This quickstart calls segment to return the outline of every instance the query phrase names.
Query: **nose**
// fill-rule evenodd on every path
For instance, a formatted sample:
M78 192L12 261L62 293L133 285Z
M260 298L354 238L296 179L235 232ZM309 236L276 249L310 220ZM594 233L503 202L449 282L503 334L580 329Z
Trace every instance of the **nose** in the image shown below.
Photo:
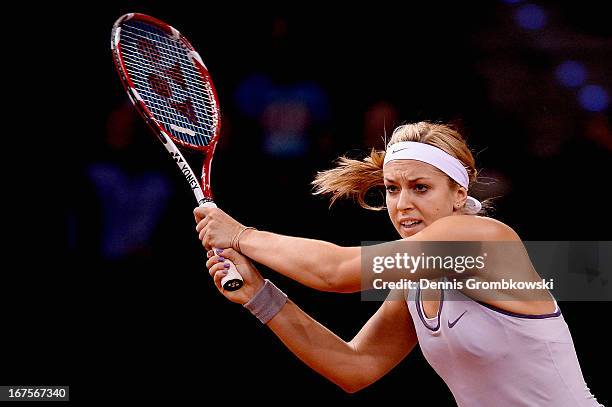
M398 211L406 211L414 208L410 191L406 189L402 189L397 203L397 207Z

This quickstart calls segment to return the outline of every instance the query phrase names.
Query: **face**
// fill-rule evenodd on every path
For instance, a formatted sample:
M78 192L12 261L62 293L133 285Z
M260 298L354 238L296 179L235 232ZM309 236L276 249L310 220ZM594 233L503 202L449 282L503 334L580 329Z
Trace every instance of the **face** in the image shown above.
M456 208L455 204L464 202L467 197L465 189L457 185L451 186L448 176L430 164L414 160L395 160L386 164L383 169L384 181L386 192L386 205L391 220L396 229L403 238L414 235L438 219L448 216L461 214Z

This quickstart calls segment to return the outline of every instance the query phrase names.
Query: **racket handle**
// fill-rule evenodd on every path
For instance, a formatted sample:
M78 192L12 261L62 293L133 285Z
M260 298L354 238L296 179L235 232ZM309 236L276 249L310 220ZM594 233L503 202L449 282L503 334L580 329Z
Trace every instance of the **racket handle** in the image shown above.
M229 260L226 261L230 264L227 275L221 280L221 284L225 291L235 291L239 289L243 286L244 282L242 277L237 270L235 265Z
M242 277L237 270L236 266L230 260L226 260L230 265L227 274L221 281L221 285L225 291L235 291L241 288L245 284ZM215 203L211 201L203 202L199 206L215 208L217 207ZM214 247L213 250L217 250Z

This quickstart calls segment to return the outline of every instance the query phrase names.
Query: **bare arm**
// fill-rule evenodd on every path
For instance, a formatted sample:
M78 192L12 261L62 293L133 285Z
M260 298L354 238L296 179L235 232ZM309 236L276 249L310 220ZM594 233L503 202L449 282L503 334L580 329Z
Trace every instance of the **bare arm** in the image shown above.
M377 381L394 367L413 349L417 342L415 329L405 301L395 300L385 302L360 331L350 342L346 342L312 318L290 300L282 309L267 325L285 345L293 353L308 366L340 387L347 392L353 393Z
M346 292L356 292L361 290L361 261L362 247L343 247L324 241L293 237L249 229L240 234L240 250L247 257L305 285L323 291ZM472 216L449 216L438 220L417 234L405 239L412 242L427 241L467 241L490 240L513 240L512 230L501 223L491 219ZM242 228L240 224L219 209L197 208L195 212L198 223L197 229L205 247L230 247L232 239ZM424 275L416 273L410 275L410 279L435 278L433 274ZM379 255L386 255L383 250Z
M362 278L362 247L343 247L324 241L292 237L256 230L246 230L239 242L243 254L260 263L307 286L324 291L345 292L356 292L361 290ZM447 217L436 222L421 232L404 240L411 242L427 241L496 240L511 240L510 231L502 232L499 225L491 224L489 220L482 220L467 217ZM377 245L378 249L369 249L369 253L376 251L377 255L392 255L397 249L398 245ZM423 277L434 278L438 276L429 271L427 277L417 272L408 277L416 280ZM420 253L418 246L413 245L415 252ZM364 282L369 287L371 282ZM368 276L375 277L371 272Z
M324 241L287 236L250 229L243 231L240 235L240 251L248 257L306 286L323 291L346 292L356 292L360 290L360 247L343 247ZM199 207L194 210L195 219L198 224L196 228L200 239L207 250L213 247L232 247L233 238L244 229L242 225L218 208L207 208Z
M240 242L241 252L250 258L306 286L323 291L346 292L356 292L360 290L360 247L343 247L324 241L286 236L257 230L248 230L242 236Z
M354 392L376 381L400 362L414 347L417 342L416 332L405 299L401 291L393 291L379 309L351 341L346 342L309 316L290 300L286 302L277 314L268 321L267 325L287 347L292 352L307 365L348 392ZM225 261L214 255L206 262L218 290L231 301L244 304L250 300L263 285L263 278L247 258L233 250L227 249L224 258L233 261L240 273L244 278L245 284L239 291L223 291L220 282L223 275Z

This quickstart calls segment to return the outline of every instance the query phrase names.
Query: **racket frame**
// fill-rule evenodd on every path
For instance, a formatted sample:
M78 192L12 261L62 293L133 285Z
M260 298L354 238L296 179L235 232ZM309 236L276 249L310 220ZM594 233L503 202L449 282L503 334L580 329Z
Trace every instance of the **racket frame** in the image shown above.
M175 28L156 18L140 13L129 13L120 17L113 26L111 37L111 49L113 56L114 65L120 77L123 86L136 109L156 135L170 154L184 175L192 190L199 205L208 202L213 202L210 180L213 156L220 135L221 117L219 99L210 75L201 57L186 38ZM136 20L153 25L180 42L189 50L189 54L194 65L203 76L203 80L210 86L218 115L214 134L207 145L201 146L190 144L171 136L170 132L156 119L139 94L132 80L126 72L128 71L121 55L121 24L129 20ZM177 146L190 150L202 152L204 158L200 180L196 175Z
M199 206L216 207L212 195L210 184L212 158L220 135L221 117L219 100L210 75L201 57L186 38L175 28L162 21L150 16L139 13L128 13L117 19L113 26L111 34L111 48L114 64L123 86L136 109L162 143L181 171L190 186ZM207 145L203 146L187 143L175 137L158 121L142 99L129 75L121 54L121 25L126 21L135 19L154 26L180 42L188 49L190 59L203 77L203 82L208 83L213 97L218 117L213 135ZM230 267L227 275L220 281L223 288L229 291L234 291L242 287L243 281L234 264L228 260ZM201 175L199 179L177 146L202 153L204 158Z

